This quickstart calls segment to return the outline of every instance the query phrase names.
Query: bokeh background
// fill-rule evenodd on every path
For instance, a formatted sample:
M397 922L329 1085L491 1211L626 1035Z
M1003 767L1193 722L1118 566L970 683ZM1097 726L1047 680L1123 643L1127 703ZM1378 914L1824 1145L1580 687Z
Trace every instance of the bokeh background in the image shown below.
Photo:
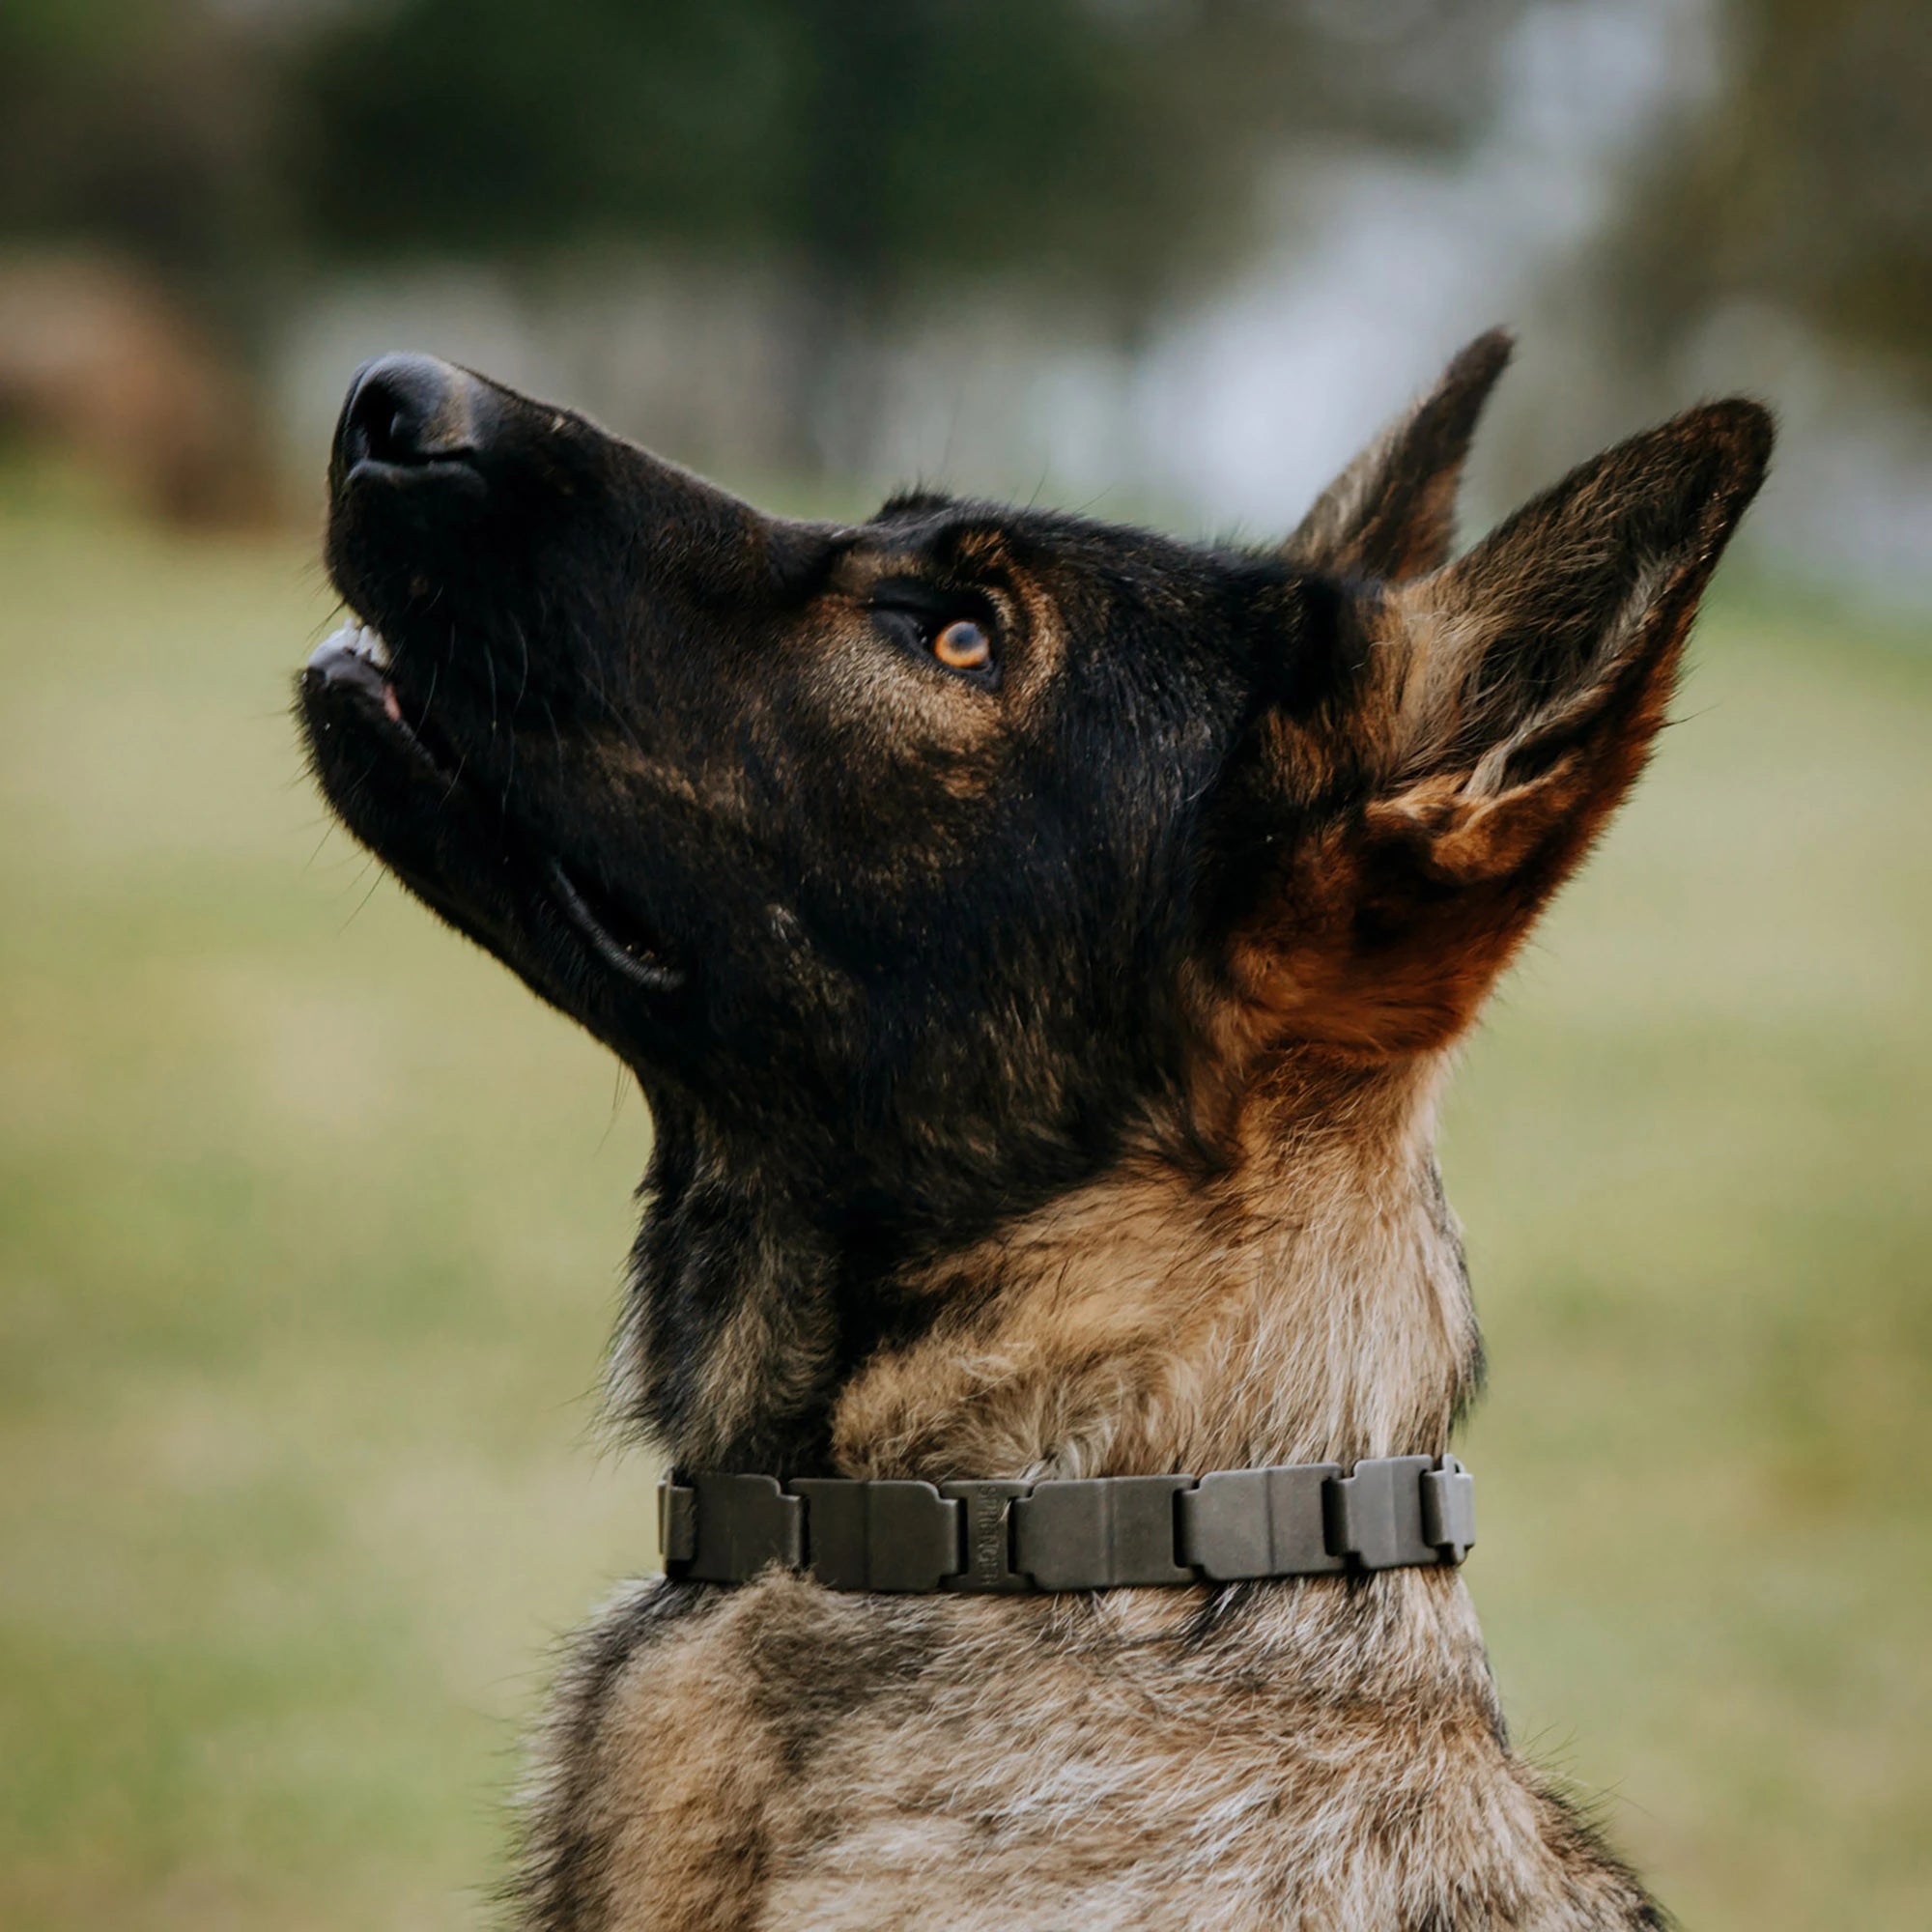
M556 1634L652 1551L651 1467L598 1437L594 1388L650 1122L610 1061L405 900L320 814L286 717L290 675L335 612L315 558L327 429L351 368L385 347L430 348L583 408L768 503L848 513L912 477L1264 540L1466 335L1503 319L1524 338L1472 474L1472 515L1493 513L1609 439L1709 392L1752 389L1782 412L1780 466L1717 591L1656 773L1471 1043L1444 1147L1491 1342L1492 1391L1467 1441L1484 1480L1484 1545L1470 1574L1519 1740L1574 1782L1690 1926L1932 1925L1932 12L1910 0L8 0L0 13L0 1923L12 1928L426 1927L488 1922L519 1748Z

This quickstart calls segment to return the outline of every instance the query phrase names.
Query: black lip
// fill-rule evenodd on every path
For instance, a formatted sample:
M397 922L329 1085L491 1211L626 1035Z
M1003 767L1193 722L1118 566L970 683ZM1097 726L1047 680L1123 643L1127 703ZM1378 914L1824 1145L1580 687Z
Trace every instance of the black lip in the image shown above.
M650 991L672 991L684 985L686 976L681 970L665 963L654 945L627 945L599 918L562 864L553 856L544 862L548 880L561 911L595 953L609 968Z
M440 776L450 780L453 776L404 716L393 714L389 708L393 699L398 714L402 707L390 673L343 640L337 633L313 651L300 676L304 697L314 698L329 692L347 692L373 727L405 746Z
M487 486L473 451L467 448L406 461L364 456L354 462L343 476L343 490L439 488L447 494L452 485L459 499L480 501L487 494Z
M657 995L674 992L686 985L686 972L667 962L654 933L647 939L620 936L637 930L629 918L613 918L572 876L562 861L513 820L504 820L499 831L524 891L599 965L627 983ZM359 726L437 780L440 800L433 806L418 804L415 811L477 810L486 803L464 780L462 759L452 765L408 719L390 672L336 635L316 649L301 673L301 696L310 717L348 701ZM408 882L433 889L433 900L466 896L460 871L419 881L392 848L399 826L352 820L352 830Z

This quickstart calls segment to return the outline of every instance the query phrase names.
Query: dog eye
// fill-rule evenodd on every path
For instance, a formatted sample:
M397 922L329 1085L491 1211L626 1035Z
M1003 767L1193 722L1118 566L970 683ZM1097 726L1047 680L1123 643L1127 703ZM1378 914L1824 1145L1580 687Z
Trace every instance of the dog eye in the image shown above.
M930 645L932 654L938 662L950 668L962 671L984 671L991 667L993 655L991 639L984 627L969 618L958 618L948 623L933 636Z
M900 648L987 690L996 686L1002 672L991 613L960 614L960 605L968 599L926 589L923 585L895 583L884 586L871 603L872 616L882 632Z

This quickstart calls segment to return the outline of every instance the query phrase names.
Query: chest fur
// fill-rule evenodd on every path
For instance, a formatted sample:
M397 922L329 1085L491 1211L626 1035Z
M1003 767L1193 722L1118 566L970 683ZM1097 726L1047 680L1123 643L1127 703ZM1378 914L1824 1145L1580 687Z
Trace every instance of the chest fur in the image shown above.
M1658 1922L1637 1887L1507 1748L1465 1590L1449 1573L1386 1573L1360 1584L1298 1583L1027 1600L849 1598L784 1576L729 1593L648 1583L626 1595L582 1640L557 1707L531 1809L522 1922L542 1932L962 1927L1611 1927Z

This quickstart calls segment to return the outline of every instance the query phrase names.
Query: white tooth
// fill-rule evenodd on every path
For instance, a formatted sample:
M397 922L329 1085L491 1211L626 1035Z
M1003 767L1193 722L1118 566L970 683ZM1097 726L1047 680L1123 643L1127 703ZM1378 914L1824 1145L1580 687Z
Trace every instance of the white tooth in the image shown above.
M361 634L363 653L371 663L379 668L387 670L391 665L391 654L384 639L371 627L363 627Z
M352 624L343 627L326 639L315 647L308 660L311 665L320 665L338 648L356 649L356 627Z

